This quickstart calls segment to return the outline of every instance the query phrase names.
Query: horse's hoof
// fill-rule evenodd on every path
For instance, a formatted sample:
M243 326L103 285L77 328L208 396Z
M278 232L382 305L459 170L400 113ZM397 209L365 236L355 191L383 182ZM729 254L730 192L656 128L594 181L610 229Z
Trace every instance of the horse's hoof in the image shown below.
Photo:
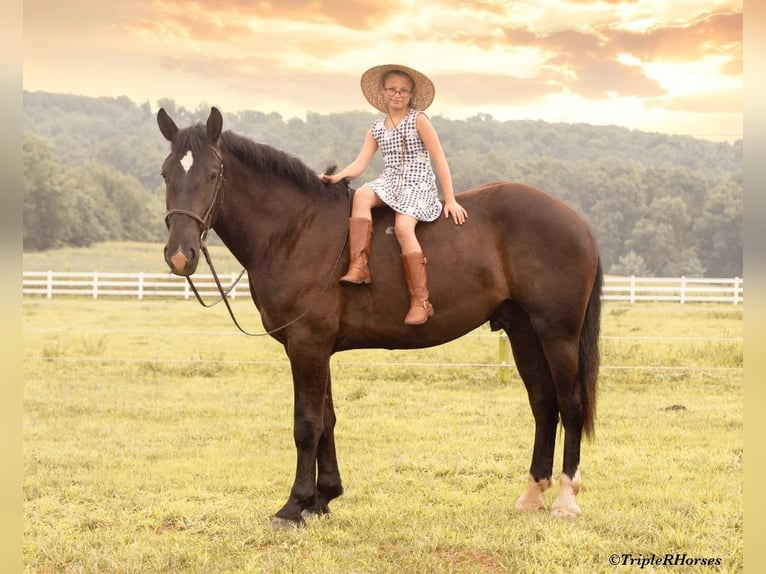
M537 501L523 500L519 499L515 505L515 510L520 513L529 513L538 511L544 508L544 502L541 500Z
M544 508L545 504L542 494L551 486L551 482L548 478L537 481L530 475L526 490L517 500L515 504L515 510L518 512L534 512Z
M282 530L296 529L304 525L305 523L302 518L299 520L292 520L275 516L271 522L271 526L276 529L284 529Z
M576 496L580 491L582 483L579 470L574 473L574 478L569 478L566 474L562 473L560 483L560 490L558 495L551 508L551 516L554 518L575 518L582 513L576 501Z
M328 518L331 516L329 509L320 511L307 509L305 509L301 512L301 516L303 520L318 520Z
M573 507L555 506L552 509L550 514L552 518L563 519L568 519L577 518L581 513L580 508L575 504Z

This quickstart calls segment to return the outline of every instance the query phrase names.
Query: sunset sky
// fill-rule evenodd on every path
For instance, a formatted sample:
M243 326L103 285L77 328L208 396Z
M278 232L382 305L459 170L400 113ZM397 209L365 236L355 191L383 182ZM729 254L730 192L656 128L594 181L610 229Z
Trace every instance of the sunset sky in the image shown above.
M126 96L138 104L168 98L189 109L213 105L224 111L251 110L303 118L309 112L374 111L362 97L358 80L364 70L379 63L399 63L412 66L431 76L436 86L436 98L428 113L458 119L482 113L501 120L524 119L623 126L644 131L684 134L715 140L733 140L742 137L743 82L742 77L742 0L553 0L536 1L364 0L181 1L163 0L122 0L118 2L94 2L90 0L26 0L24 4L23 89L94 96Z

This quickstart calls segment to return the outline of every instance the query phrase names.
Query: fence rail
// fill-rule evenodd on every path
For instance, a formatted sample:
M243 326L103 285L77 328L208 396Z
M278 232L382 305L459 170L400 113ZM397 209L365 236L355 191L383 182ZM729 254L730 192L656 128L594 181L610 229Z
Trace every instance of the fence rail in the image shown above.
M194 295L185 279L168 273L136 273L25 271L23 275L23 296L43 296L49 299L60 296L87 296L95 299L108 296L118 296L136 298L140 300L151 297L178 297L189 298ZM744 280L740 278L691 278L687 277L665 278L606 276L602 297L603 301L620 301L634 303L645 301L665 301L682 303L711 302L742 304L744 297ZM196 287L202 296L217 296L217 289L212 274L195 274L194 279ZM238 296L249 296L248 283L244 275L242 279L231 291L229 297L234 299ZM235 282L239 274L234 273L220 276L225 288Z

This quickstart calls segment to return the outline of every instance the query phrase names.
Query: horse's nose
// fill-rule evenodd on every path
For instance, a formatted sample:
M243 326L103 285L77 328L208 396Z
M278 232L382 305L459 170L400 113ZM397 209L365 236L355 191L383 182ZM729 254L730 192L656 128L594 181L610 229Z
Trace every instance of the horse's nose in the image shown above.
M179 274L183 272L189 260L183 253L180 247L176 252L170 259L171 265L174 271Z
M187 257L180 245L177 250L170 257L168 255L166 246L166 260L171 269L172 272L177 275L190 275L190 267L191 259Z

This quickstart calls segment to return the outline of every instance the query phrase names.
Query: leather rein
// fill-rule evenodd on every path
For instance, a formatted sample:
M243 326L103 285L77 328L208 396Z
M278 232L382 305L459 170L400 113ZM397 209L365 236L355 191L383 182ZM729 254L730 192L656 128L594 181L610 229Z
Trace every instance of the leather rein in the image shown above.
M166 227L170 227L170 217L174 215L183 215L191 218L200 224L201 229L200 240L200 247L213 277L220 296L214 303L206 303L198 291L190 276L185 276L186 280L200 305L207 308L212 307L223 301L234 324L244 334L250 336L265 336L274 334L297 322L313 310L328 287L340 262L348 240L348 229L346 232L340 249L330 272L326 278L319 293L314 302L297 316L276 328L261 332L252 333L244 329L237 320L229 302L228 296L238 283L246 271L245 267L228 288L224 289L219 278L206 245L208 234L213 225L214 219L223 203L225 187L224 165L219 151L214 148L220 162L217 181L212 200L210 205L202 217L192 211L181 209L170 209L166 212L165 219ZM349 202L351 198L351 193L349 189Z

